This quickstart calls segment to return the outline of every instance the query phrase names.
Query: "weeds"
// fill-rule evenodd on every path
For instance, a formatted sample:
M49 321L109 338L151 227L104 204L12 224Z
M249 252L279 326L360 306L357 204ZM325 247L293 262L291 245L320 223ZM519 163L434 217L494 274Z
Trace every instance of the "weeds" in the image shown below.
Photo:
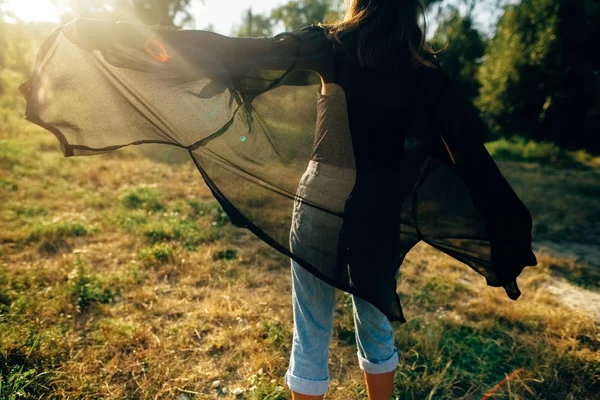
M537 142L519 137L515 137L511 139L502 138L492 142L486 143L486 147L492 156L498 159L516 161L531 161L551 163L567 158L566 152L562 152L561 148L552 143L542 142Z
M114 298L116 294L115 290L106 286L98 277L88 271L85 267L83 262L80 257L76 262L76 266L68 276L70 284L70 294L76 305L76 310L79 312L87 311L92 305L97 303L104 304L110 303Z
M126 208L134 210L137 209L141 209L153 212L163 211L165 207L161 201L161 196L159 191L155 189L147 187L137 187L139 188L132 189L126 192L121 198L121 202Z
M229 248L225 249L216 251L212 256L213 260L217 261L218 260L232 260L237 258L237 250Z
M266 342L274 346L287 352L290 344L292 335L288 328L284 326L281 322L277 321L266 320L261 322L261 329L263 333L263 337Z
M33 226L26 240L27 243L36 243L37 248L42 252L55 253L64 248L69 248L69 245L66 239L70 238L86 236L91 232L88 226L80 222L58 222L50 224Z
M74 181L65 161L39 132L30 130L26 141L0 140L0 187L4 208L0 214L0 228L4 235L0 255L0 399L35 398L132 398L142 393L152 397L170 397L182 386L202 400L215 397L211 384L216 378L245 391L242 398L280 400L289 398L282 379L287 365L292 338L290 296L289 259L268 248L244 230L234 230L217 201L208 199L209 189L200 185L189 191L193 171L173 164L167 167L147 161L132 150L125 158L115 154L90 159L90 178ZM525 367L523 374L495 394L495 399L595 399L600 391L600 338L596 322L582 313L566 308L561 300L543 289L556 274L592 290L599 280L593 266L561 257L539 257L542 267L525 270L520 285L524 296L514 303L474 278L477 274L430 249L418 247L412 250L403 266L400 287L407 324L395 326L395 341L402 360L397 370L395 396L403 399L476 400L513 369ZM507 158L538 160L536 164L517 162L500 163L504 173L533 212L537 238L575 240L592 245L600 232L597 226L597 172L585 169L557 169L572 153L557 154L553 147L508 142ZM331 356L331 399L366 399L362 375L357 365L350 295L338 299ZM275 224L283 214L277 204L269 204ZM48 224L42 223L56 215L81 215ZM577 153L577 165L593 163L589 155ZM75 245L82 252L54 254ZM265 372L249 381L248 376L261 367ZM32 153L40 154L40 163L29 162ZM25 128L15 125L10 131L21 134Z
M47 381L51 371L39 372L38 369L40 367L31 362L30 357L33 350L38 345L41 334L38 334L34 340L26 355L18 355L12 354L13 358L22 358L18 360L11 360L11 355L5 353L0 355L0 400L12 400L32 398L38 398L50 389Z
M142 264L147 267L155 266L168 263L173 262L174 258L174 253L173 249L170 245L166 244L154 244L152 247L148 248L141 249L138 254L138 258Z

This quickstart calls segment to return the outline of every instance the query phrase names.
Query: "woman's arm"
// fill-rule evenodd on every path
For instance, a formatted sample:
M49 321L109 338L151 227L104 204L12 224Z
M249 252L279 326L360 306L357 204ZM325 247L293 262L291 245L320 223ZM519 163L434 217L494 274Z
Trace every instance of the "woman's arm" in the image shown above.
M441 85L442 92L437 101L435 115L441 138L452 164L452 168L467 186L475 206L481 213L486 221L492 245L492 264L501 269L496 272L508 281L517 276L526 265L535 265L536 261L531 249L532 218L530 212L518 197L499 169L484 145L487 129L485 124L479 116L477 109L444 73Z
M90 19L77 19L64 26L62 32L74 43L88 51L98 50L113 54L112 62L115 62L114 52L119 48L137 49L142 51L166 67L170 65L181 67L184 63L191 69L212 68L217 63L228 71L233 77L242 75L252 68L271 70L287 70L291 68L303 70L316 70L318 60L325 48L321 28L309 27L289 33L281 34L271 38L235 38L200 30L181 30L170 28L149 26L120 22L112 22Z

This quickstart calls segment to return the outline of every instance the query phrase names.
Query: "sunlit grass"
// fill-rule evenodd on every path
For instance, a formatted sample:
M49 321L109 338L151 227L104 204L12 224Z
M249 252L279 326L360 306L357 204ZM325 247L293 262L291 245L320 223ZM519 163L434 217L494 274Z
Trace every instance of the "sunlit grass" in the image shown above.
M291 344L291 311L289 261L245 231L234 228L191 164L155 162L133 148L91 158L64 159L50 134L28 128L21 136L11 133L29 125L15 119L9 134L0 133L0 347L1 399L23 392L32 398L175 398L182 393L196 399L231 398L233 388L242 388L244 399L288 399L283 382ZM401 356L394 395L402 399L477 399L512 371L525 367L525 371L497 392L495 399L595 399L600 391L600 341L598 323L584 307L567 303L546 289L559 278L588 289L589 300L598 286L598 272L594 266L559 256L539 253L539 266L526 269L520 281L523 297L516 302L508 300L501 289L486 288L482 278L459 263L423 245L411 251L402 269L399 288L408 323L396 326L396 343ZM512 161L500 163L502 170L534 214L536 238L557 241L575 241L593 246L598 237L597 171L592 167L559 169L545 162L528 163ZM330 359L331 389L329 399L367 399L356 358L350 296L339 293ZM215 380L221 381L219 388L212 388Z

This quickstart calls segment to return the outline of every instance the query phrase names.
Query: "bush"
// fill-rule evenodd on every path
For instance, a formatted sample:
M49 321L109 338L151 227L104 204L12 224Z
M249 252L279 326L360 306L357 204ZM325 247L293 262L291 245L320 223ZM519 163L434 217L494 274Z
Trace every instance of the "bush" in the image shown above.
M237 258L237 250L228 248L228 249L216 251L213 255L212 257L214 261L221 260L232 260Z
M76 268L69 274L71 296L74 300L78 311L81 312L89 309L91 305L98 303L105 304L110 303L116 294L114 290L105 286L98 277L90 273L85 269L82 260L78 259L76 264Z
M212 225L216 227L223 227L231 222L228 216L217 201L214 200L212 201L201 202L197 201L189 201L188 203L191 209L188 215L189 218L194 219L204 216L212 216Z
M144 266L151 266L169 263L174 260L174 252L171 246L167 244L156 244L149 248L141 249L138 255L138 259L141 261Z
M213 228L202 231L194 221L175 219L168 219L155 224L152 224L144 229L143 233L146 238L153 244L171 241L177 241L181 243L185 249L191 251L196 250L201 243L212 242L220 238L222 234Z
M126 192L121 199L122 204L127 208L132 209L142 209L154 212L165 210L165 206L161 203L161 195L157 190L146 187L139 187Z
M285 350L286 354L292 339L292 335L288 328L285 325L278 321L265 320L259 325L263 333L262 337L268 343L272 345L276 348Z
M7 140L0 140L0 168L8 170L12 169L13 165L19 164L22 159L28 156L23 149L19 147Z
M501 160L522 161L532 161L546 163L554 163L563 159L568 159L568 155L564 152L555 144L547 142L537 142L520 137L514 137L510 139L503 138L486 144L486 147L493 157Z
M87 226L80 222L59 222L46 225L35 225L31 230L26 240L27 243L37 242L38 249L45 252L54 253L58 251L62 248L69 248L66 238L79 237L85 236L89 234L90 230Z

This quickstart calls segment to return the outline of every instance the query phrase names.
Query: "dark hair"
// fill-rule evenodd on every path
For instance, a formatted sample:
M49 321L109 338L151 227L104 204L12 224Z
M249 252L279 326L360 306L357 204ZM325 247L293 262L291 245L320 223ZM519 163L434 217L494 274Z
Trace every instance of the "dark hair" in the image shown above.
M345 0L347 9L342 21L324 26L327 30L330 38L340 44L344 44L344 38L352 32L356 40L354 47L360 65L373 68L385 66L394 66L409 62L414 66L433 66L427 57L435 54L425 42L425 35L419 24L419 16L423 16L424 22L424 8L419 0Z

